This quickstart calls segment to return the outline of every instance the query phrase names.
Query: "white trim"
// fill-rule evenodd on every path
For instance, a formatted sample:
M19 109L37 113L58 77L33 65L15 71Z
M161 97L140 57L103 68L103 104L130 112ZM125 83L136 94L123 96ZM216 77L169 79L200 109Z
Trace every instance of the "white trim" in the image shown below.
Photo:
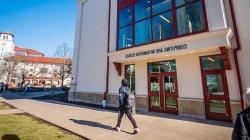
M189 101L193 101L204 102L204 99L196 98L178 98L178 102L180 100Z

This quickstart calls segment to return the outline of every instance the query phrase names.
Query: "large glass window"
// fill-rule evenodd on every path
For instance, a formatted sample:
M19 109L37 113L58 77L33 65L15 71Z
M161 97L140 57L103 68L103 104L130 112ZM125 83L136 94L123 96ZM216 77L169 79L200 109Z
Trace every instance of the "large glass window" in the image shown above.
M220 69L224 69L224 63L220 55L216 55L214 56L209 56L203 57L201 58L202 68L204 70L209 70Z
M187 4L191 2L195 1L197 0L175 0L176 5L177 7L182 5Z
M132 23L132 7L131 6L124 9L119 12L119 27L125 26Z
M176 64L175 60L167 60L169 61L157 62L149 63L148 68L149 73L153 73L168 72L176 72Z
M120 28L119 33L119 39L118 46L119 44L119 49L131 47L132 45L132 27L131 25L129 26L125 26L127 27Z
M166 12L168 13L161 14L154 17L153 18L153 24L152 22L153 26L152 26L153 28L153 40L156 41L166 39L172 38L173 36L173 27L172 12Z
M202 30L205 28L204 13L203 15L202 2L200 1L193 3L177 9L176 13L177 21L177 25L178 35L183 35L188 33L197 32Z
M170 0L152 0L152 13L153 15L158 14L159 14L168 10L172 9L172 1Z
M135 45L145 44L146 43L151 42L151 23L149 19L145 20L144 20L135 24Z
M159 41L174 38L192 33L197 33L202 31L206 31L207 25L205 18L204 8L204 0L133 0L135 1L127 0L119 0L118 3L118 40L118 49L122 49Z
M139 2L135 4L134 8L135 12L135 21L137 21L141 20L150 16L150 7L151 3L150 5L150 0L140 0Z
M118 48L120 49L127 48L132 46L132 6L128 6L130 7L125 8L120 11L119 12L119 23L118 40Z

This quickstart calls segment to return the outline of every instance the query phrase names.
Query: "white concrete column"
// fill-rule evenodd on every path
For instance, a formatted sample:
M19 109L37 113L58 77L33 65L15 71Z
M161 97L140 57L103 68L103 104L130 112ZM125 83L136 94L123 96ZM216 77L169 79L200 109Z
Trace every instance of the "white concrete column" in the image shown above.
M82 25L83 17L83 11L84 3L88 1L86 0L78 0L77 3L77 16L75 32L75 36L74 47L73 54L72 71L72 78L70 91L72 92L76 92L77 83L78 79L78 72L79 60L79 56L81 45L82 32L82 28L83 24Z

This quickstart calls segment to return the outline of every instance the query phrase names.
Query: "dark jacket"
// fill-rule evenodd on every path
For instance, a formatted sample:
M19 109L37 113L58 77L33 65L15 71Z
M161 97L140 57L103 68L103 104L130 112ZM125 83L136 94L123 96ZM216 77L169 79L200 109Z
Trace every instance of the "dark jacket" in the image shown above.
M246 108L248 109L243 110L241 113L237 114L236 123L235 121L234 129L232 135L232 140L250 140L249 138L250 132L250 108Z
M131 89L127 86L121 86L119 90L119 107L125 107L126 105L126 103L128 96L127 94L129 94L125 92L130 90Z

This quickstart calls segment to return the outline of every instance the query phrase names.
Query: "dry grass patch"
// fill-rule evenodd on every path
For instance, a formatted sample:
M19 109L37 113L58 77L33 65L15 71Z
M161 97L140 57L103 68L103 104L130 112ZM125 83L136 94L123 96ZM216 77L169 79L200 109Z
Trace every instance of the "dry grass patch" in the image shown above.
M15 115L0 115L0 139L7 136L15 136L21 139L22 140L78 140L83 139L78 136L66 131L59 128L43 121L37 118L23 114L18 114L20 115L13 114Z

